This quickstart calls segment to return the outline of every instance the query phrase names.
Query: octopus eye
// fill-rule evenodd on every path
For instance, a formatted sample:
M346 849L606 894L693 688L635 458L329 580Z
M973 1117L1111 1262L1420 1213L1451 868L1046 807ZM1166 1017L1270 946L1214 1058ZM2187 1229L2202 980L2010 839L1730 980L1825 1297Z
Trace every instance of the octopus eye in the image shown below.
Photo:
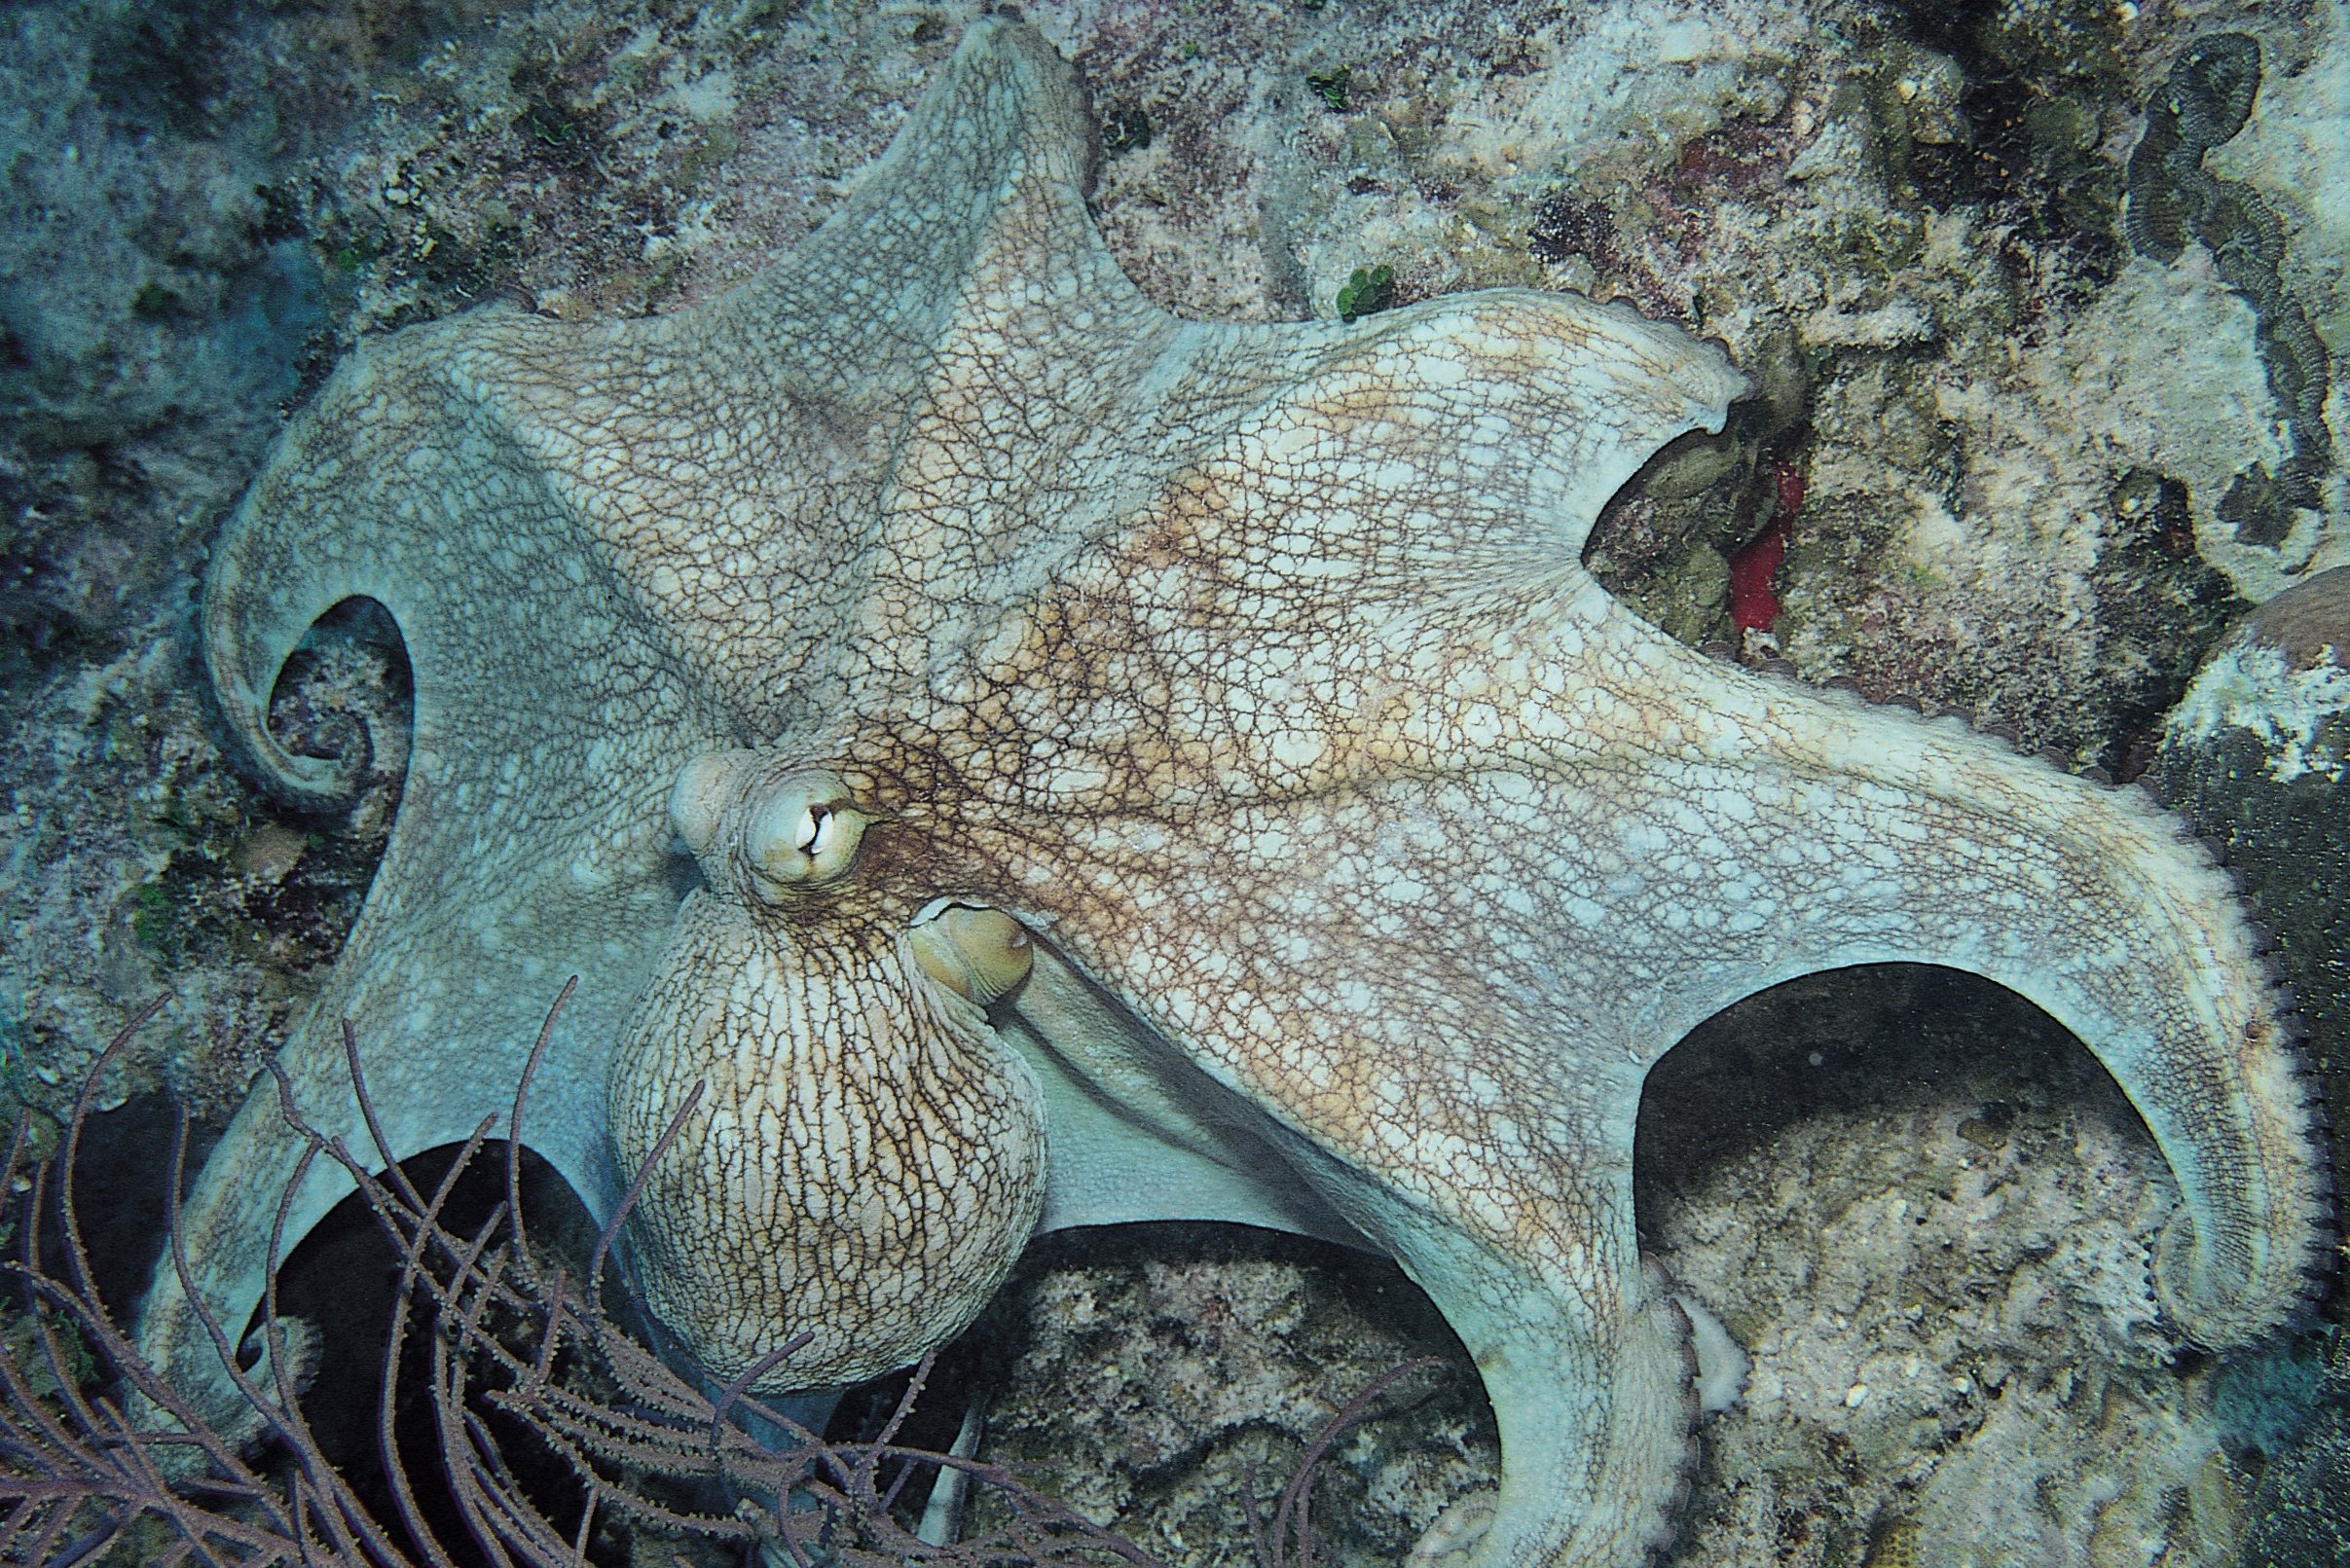
M753 891L768 902L789 899L796 891L827 883L845 874L852 865L868 816L855 807L842 781L826 772L795 773L767 787L765 800L753 802L745 820L741 849L752 875Z
M797 849L812 859L821 858L838 838L837 815L827 806L812 806L802 813L794 838Z
M1028 930L1010 914L995 908L950 905L917 917L908 933L909 945L920 967L935 981L970 1002L985 1006L1010 989L1028 974L1035 955Z

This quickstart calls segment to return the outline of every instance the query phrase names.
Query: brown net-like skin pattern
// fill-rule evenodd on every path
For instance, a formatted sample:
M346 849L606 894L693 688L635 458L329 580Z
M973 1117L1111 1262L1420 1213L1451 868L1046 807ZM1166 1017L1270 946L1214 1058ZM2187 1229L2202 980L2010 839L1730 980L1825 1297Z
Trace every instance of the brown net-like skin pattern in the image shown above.
M710 1085L674 1157L653 1169L630 1241L651 1308L715 1377L728 1380L792 1334L814 1335L789 1364L793 1378L817 1386L859 1382L906 1365L972 1321L998 1290L1037 1222L1044 1183L1045 1130L1035 1088L972 1006L940 996L886 931L861 922L843 938L777 917L760 929L752 911L698 892L680 912L676 964L664 966L622 1041L614 1078L613 1136L625 1163L642 1169L693 1082ZM781 954L793 962L791 985L767 983L763 964Z

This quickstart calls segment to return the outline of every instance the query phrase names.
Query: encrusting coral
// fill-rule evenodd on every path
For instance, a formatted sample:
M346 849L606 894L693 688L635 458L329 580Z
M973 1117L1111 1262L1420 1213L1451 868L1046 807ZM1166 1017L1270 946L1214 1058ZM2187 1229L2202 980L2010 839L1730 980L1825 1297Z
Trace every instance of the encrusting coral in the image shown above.
M2321 508L2320 481L2333 468L2332 437L2324 413L2331 390L2331 355L2280 276L2286 243L2284 226L2256 189L2218 178L2205 167L2207 155L2239 135L2250 119L2262 77L2259 42L2242 33L2216 33L2197 39L2175 62L2162 95L2149 106L2147 131L2130 158L2127 232L2137 251L2164 264L2176 262L2192 240L2208 247L2221 277L2250 302L2259 316L2258 344L2271 389L2292 432L2293 456L2276 479L2282 494L2261 495L2270 478L2262 468L2241 477L2218 506L2242 538L2267 547L2283 543L2293 525L2293 510Z

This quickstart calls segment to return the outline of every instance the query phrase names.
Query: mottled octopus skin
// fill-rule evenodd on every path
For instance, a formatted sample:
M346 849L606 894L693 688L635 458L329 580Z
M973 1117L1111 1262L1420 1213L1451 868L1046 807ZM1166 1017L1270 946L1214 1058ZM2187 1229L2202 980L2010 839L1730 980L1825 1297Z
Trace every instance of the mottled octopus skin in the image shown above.
M581 329L496 309L365 344L295 424L223 537L206 585L203 639L228 719L287 788L331 800L333 766L282 752L264 723L273 678L314 617L352 595L390 608L416 673L415 753L395 830L358 928L283 1064L309 1115L363 1149L337 1027L353 1019L398 1153L459 1139L503 1106L550 999L579 974L521 1134L606 1216L655 1107L706 1089L671 1158L732 1176L657 1184L629 1246L679 1316L669 1327L720 1376L805 1325L900 1356L954 1331L1026 1228L1200 1215L1288 1225L1383 1249L1421 1282L1478 1359L1500 1424L1506 1473L1477 1566L1634 1564L1668 1535L1690 1451L1688 1323L1637 1254L1631 1192L1634 1111L1645 1071L1697 1022L1739 998L1807 971L1890 960L1977 971L2045 1006L2094 1049L2142 1112L2180 1182L2155 1285L2181 1331L2216 1348L2256 1337L2292 1309L2324 1235L2309 1111L2256 943L2222 873L2151 804L2017 757L1996 740L1708 663L1611 602L1577 561L1597 511L1659 444L1720 419L1744 383L1711 346L1580 297L1511 291L1447 298L1343 324L1220 326L1179 321L1145 302L1101 247L1082 205L1090 129L1074 74L1031 29L998 17L976 23L888 156L805 247L731 296L668 318ZM193 1289L237 1326L259 1298L266 1239L296 1149L264 1092L208 1162L186 1211ZM908 952L937 900L1014 915L1034 936L1033 973L985 1016ZM836 779L864 835L827 873L772 901L744 868L791 824L738 791ZM189 1389L226 1399L217 1354L167 1269L144 1311L142 1342ZM289 1244L345 1189L321 1161L296 1197ZM791 1251L857 1260L854 1280L785 1271ZM865 1138L835 1185L810 1150ZM962 1214L993 1225L974 1258L941 1221Z
M792 1353L788 1384L847 1384L904 1366L977 1315L1037 1225L1046 1185L1042 1090L1027 1065L1001 1045L966 988L932 983L920 944L941 935L953 915L941 912L908 931L909 910L889 895L903 880L883 873L903 824L859 819L837 834L838 856L801 853L794 841L848 796L839 776L744 749L701 758L673 794L671 817L709 883L685 897L674 933L618 1039L606 1096L613 1143L625 1169L642 1170L698 1083L705 1098L676 1152L651 1169L628 1232L647 1305L706 1370L731 1381L803 1330L814 1336Z

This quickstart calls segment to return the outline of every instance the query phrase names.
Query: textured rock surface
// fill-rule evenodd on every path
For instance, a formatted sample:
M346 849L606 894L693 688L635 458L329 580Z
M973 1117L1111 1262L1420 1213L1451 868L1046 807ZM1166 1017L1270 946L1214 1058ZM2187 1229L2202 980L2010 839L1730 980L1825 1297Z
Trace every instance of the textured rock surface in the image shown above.
M1408 1379L1377 1402L1381 1414L1340 1440L1322 1463L1311 1514L1321 1550L1350 1564L1397 1562L1452 1500L1492 1487L1500 1468L1491 1413L1458 1341L1421 1293L1383 1259L1350 1250L1241 1227L1162 1225L1066 1233L1039 1249L969 1341L993 1391L984 1455L1034 1467L1038 1485L1179 1568L1205 1568L1243 1552L1250 1492L1267 1517L1311 1440L1375 1378L1415 1356L1444 1356L1453 1370Z
M2350 1557L2350 1370L2336 1337L2329 1361L2293 1391L2292 1414L2298 1420L2266 1441L2267 1462L2246 1510L2248 1528L2242 1558L2245 1568L2318 1568Z
M2138 1559L2222 1564L2236 1542L2241 1482L2221 1452L2209 1370L2188 1371L2144 1286L2146 1258L2163 1209L2160 1165L2138 1118L2100 1070L2045 1016L1941 970L1886 969L1815 977L1745 1004L1691 1040L1651 1092L1648 1204L1661 1256L1754 1353L1744 1408L1707 1428L1706 1469L1676 1564L1901 1561L2046 1565Z

